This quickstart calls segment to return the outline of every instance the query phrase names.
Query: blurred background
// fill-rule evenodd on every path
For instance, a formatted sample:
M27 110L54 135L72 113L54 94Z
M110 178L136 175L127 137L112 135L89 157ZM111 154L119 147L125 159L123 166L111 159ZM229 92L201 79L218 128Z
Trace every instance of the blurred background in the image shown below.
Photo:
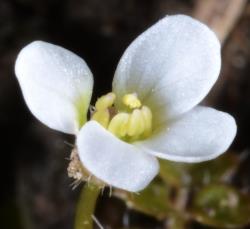
M167 191L159 192L154 188L145 193L145 200L129 199L135 211L127 207L123 200L114 196L110 198L107 190L99 199L95 215L106 229L132 228L136 229L145 228L155 229L170 228L249 228L250 210L250 102L250 1L244 0L0 0L0 128L1 132L0 201L0 229L72 229L75 205L80 188L72 190L72 180L67 177L67 158L70 154L74 140L71 136L63 135L44 126L32 116L24 103L14 72L15 58L22 47L34 40L42 40L62 46L81 56L88 64L94 75L95 84L93 100L110 90L114 71L121 56L126 48L134 38L166 14L187 14L199 19L215 31L222 43L223 63L220 78L204 102L218 109L231 113L236 119L238 126L237 136L229 152L221 158L212 162L199 164L188 168L184 165L171 163L163 165L167 172L162 171L161 176ZM177 214L172 213L165 205L159 207L160 211L153 209L160 202L167 202L177 210ZM190 175L188 184L183 181L184 173ZM152 207L144 204L149 200L153 200ZM227 199L221 205L217 202L223 198Z

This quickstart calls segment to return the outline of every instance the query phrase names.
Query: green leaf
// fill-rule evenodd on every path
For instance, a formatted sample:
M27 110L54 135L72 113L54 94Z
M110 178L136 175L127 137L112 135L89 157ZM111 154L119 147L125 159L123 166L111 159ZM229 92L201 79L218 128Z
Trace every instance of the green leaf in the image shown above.
M165 219L167 216L172 210L170 206L169 199L168 191L167 187L163 184L159 182L155 181L153 181L148 187L139 193L138 194L134 193L122 192L116 192L115 195L124 200L130 208L137 210L145 214L155 217L159 219Z
M166 184L171 185L175 187L179 187L188 183L190 179L190 175L186 172L188 164L173 162L166 160L160 160L160 172L159 174L162 179Z
M214 160L209 161L191 165L189 167L189 172L192 178L191 181L191 186L196 185L201 186L226 180L233 172L237 166L239 161L239 159L236 155L227 153L220 157Z
M128 227L130 228L126 227L121 228L119 229L143 229L139 227Z
M185 218L184 218L182 214L175 214L173 215L168 217L168 218L165 224L168 229L183 229L187 228L187 222Z
M242 194L232 187L224 185L211 185L202 189L195 197L192 204L192 215L195 220L206 225L224 228L233 228L243 226L250 222L249 211L250 213L250 202L249 197Z
M226 180L235 170L240 160L237 156L233 154L228 153L216 159L206 162L199 163L193 164L182 163L172 162L165 160L160 160L160 176L165 183L173 186L177 188L183 186L192 186L190 187L207 185L213 183L217 183Z

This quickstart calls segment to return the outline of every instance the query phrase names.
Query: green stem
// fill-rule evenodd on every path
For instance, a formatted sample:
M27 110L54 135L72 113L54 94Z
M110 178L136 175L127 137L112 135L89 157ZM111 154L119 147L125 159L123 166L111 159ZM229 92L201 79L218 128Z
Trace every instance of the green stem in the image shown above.
M77 205L75 220L75 229L92 229L93 227L93 217L92 219L95 210L96 202L100 192L100 188L92 184L85 184L81 191L79 199Z

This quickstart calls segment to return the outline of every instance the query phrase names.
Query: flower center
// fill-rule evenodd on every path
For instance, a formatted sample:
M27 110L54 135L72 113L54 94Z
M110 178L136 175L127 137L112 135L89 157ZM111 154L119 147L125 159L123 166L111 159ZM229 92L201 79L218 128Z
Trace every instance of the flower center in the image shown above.
M94 112L90 120L95 120L112 133L119 138L125 141L130 142L147 138L151 134L152 130L152 113L150 109L146 106L142 105L141 101L138 98L136 93L128 94L124 95L122 99L123 104L128 108L127 111L120 111L116 109L114 105L116 97L116 95L112 92L103 96L98 99L95 105Z

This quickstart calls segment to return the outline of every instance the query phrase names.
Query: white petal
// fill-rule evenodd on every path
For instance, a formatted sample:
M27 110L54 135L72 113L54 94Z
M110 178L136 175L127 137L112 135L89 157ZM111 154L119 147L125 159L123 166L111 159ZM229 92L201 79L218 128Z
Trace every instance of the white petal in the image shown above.
M61 47L41 41L35 41L23 48L16 59L15 72L22 90L26 103L33 114L42 122L51 128L67 133L73 134L77 132L77 129L83 124L91 97L93 84L92 74L84 60L73 53Z
M113 83L113 90L121 97L123 94L136 92L143 103L150 106L153 111L156 110L155 117L167 119L165 117L172 118L189 110L200 102L207 94L215 82L219 74L221 65L220 44L214 33L205 25L190 17L182 15L168 16L158 22L142 34L127 48L118 65Z
M143 142L138 143L138 145L142 145L150 150L148 152L161 158L183 162L198 162L213 159L226 151L232 142L235 136L237 127L236 126L234 118L228 114L211 108L198 106L186 114L180 119L172 123L167 127L163 128L160 132L156 134L151 138Z
M157 175L159 167L157 159L153 156L145 154L141 149L120 140L113 135L96 122L94 121L90 121L85 124L81 130L77 138L77 145L80 158L85 168L98 178L110 185L129 191L136 192L145 188L153 178Z

